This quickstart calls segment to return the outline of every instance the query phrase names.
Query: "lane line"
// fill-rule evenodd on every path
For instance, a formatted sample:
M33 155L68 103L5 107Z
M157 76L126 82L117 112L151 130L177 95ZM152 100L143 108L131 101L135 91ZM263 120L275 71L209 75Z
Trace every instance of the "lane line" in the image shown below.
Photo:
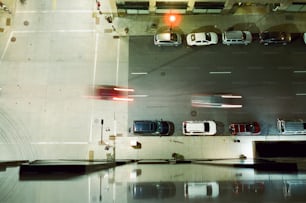
M306 70L296 70L292 72L295 73L301 74L302 72L302 74L306 73Z
M233 72L229 71L210 71L209 74L230 74Z
M92 84L92 90L91 95L94 91L96 80L96 75L97 65L98 51L99 37L99 33L96 33L95 37L95 41L94 58L94 62ZM93 116L94 108L94 101L92 98L91 103L91 110L90 125L89 142L90 144L93 140L93 128L94 120Z
M133 72L130 74L135 75L145 75L149 73L145 72Z

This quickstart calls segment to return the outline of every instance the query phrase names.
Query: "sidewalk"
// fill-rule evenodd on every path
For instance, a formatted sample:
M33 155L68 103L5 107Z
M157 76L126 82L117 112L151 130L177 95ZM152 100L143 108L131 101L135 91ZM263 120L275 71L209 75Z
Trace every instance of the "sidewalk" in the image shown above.
M235 15L231 14L225 15L218 14L188 15L183 16L179 27L172 28L182 34L198 31L214 31L218 33L231 29L249 30L253 33L257 33L264 30L285 31L292 33L306 32L306 13L269 13L264 15ZM118 30L128 28L130 36L141 35L152 35L157 32L159 32L170 29L165 23L162 15L127 15L123 17L116 17L114 20L115 25Z

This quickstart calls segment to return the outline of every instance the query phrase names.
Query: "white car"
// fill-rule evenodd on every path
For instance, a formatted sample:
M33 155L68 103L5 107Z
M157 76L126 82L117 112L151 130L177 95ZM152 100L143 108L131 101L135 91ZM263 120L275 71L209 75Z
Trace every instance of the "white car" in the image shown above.
M215 135L217 131L216 125L215 121L209 121L203 120L205 121L184 121L182 124L183 134L186 135Z
M305 44L306 44L306 31L303 35L303 39Z
M217 44L218 42L218 37L216 33L212 32L203 32L199 33L192 33L188 34L186 38L187 44L187 45L192 46L204 46L208 45Z

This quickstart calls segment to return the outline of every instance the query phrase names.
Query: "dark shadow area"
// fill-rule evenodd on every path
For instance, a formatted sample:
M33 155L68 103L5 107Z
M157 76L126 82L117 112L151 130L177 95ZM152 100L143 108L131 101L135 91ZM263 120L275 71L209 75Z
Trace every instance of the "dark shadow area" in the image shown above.
M290 157L294 157L299 158L303 157L306 158L306 141L255 141L255 157L258 158L271 158Z
M19 173L20 175L20 180L35 180L52 179L56 180L57 179L69 179L77 176L82 175L101 170L115 167L127 163L127 161L110 162L104 161L70 160L38 160L29 163L21 164Z
M178 27L172 27L172 28L169 26L163 26L158 28L156 33L170 32L170 31L181 34L182 35L184 35L184 33L182 29Z
M281 24L270 27L264 31L283 31L291 33L299 33L299 30L295 24L291 23L287 23L285 24Z
M243 168L251 168L257 171L258 172L277 172L281 171L292 172L296 173L298 170L297 163L288 162L284 162L272 161L261 159L245 159L239 158L241 159L215 159L211 160L195 161L193 163L206 165L210 165L226 167Z
M260 30L255 23L238 23L228 28L227 31L242 30L242 31L246 30L244 31L249 31L253 34L255 33L259 33L260 31Z
M208 26L204 26L194 29L194 31L193 29L191 33L206 32L214 32L218 34L221 34L222 32L221 30L213 25L206 25Z

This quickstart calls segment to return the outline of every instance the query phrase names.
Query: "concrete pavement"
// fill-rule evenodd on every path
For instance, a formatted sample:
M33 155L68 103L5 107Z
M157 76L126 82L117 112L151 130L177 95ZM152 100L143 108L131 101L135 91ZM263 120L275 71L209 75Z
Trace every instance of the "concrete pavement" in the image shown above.
M214 31L218 33L231 29L249 30L253 33L257 33L264 30L285 31L292 33L306 32L306 13L269 13L267 14L256 14L234 15L235 14L219 15L214 14L206 15L184 15L180 24L178 27L172 28L183 34L198 31ZM129 15L122 17L115 17L114 25L118 30L122 30L128 27L130 36L139 35L152 35L157 32L161 31L168 30L169 26L164 21L163 16L153 15Z
M152 35L158 31L170 29L164 22L162 15L139 15L113 16L113 21L109 22L105 19L110 13L96 14L95 1L81 5L73 4L73 9L68 1L57 5L50 5L50 2L44 1L37 7L36 2L30 2L23 7L17 6L18 19L13 19L16 12L12 14L12 25L6 25L7 14L0 13L0 21L4 28L4 32L0 32L1 68L8 75L2 76L1 85L8 85L2 91L12 100L2 97L3 105L8 107L8 114L18 119L17 123L23 126L29 131L28 140L37 152L33 157L37 159L56 158L87 158L90 153L94 159L106 158L114 148L107 151L99 144L101 132L100 119L104 118L104 139L115 146L116 159L133 159L170 158L173 152L182 154L187 158L226 158L239 157L242 153L249 158L253 156L252 144L254 140L266 140L265 136L254 138L250 137L244 138L239 143L232 141L236 138L228 136L212 137L128 137L128 126L127 121L128 105L103 101L88 102L79 98L82 87L91 84L127 84L128 72L128 37L139 35ZM297 14L265 13L242 15L231 14L223 15L187 15L183 16L180 26L172 28L184 34L194 31L205 31L212 30L219 33L230 28L239 29L246 29L255 33L272 27L286 29L291 32L306 32L305 14ZM15 46L11 46L10 41L11 31L19 30ZM138 140L143 146L139 149L135 149L129 145L132 140ZM6 159L8 154L14 154L10 148L1 153ZM15 54L26 47L31 51L19 54ZM20 131L20 136L25 137L24 131L19 128L15 128ZM77 46L82 39L88 40L81 46ZM115 140L109 139L113 134L119 135ZM286 139L283 137L275 136L270 139ZM53 34L51 42L48 34L51 30ZM83 48L88 48L89 52L85 56ZM15 73L18 69L21 73L17 79ZM71 75L78 76L77 84ZM7 47L12 55L5 55ZM29 20L30 26L24 25L25 20ZM67 20L62 20L67 14L71 18ZM38 95L33 96L33 89L37 91ZM107 0L102 6L109 7ZM48 51L44 54L45 46L49 47ZM294 137L291 139L305 139L302 137ZM69 49L70 45L75 45L74 49ZM46 59L47 67L42 59ZM5 84L9 79L11 84ZM19 154L26 153L24 149ZM77 62L84 65L77 66ZM66 31L66 35L61 34Z

